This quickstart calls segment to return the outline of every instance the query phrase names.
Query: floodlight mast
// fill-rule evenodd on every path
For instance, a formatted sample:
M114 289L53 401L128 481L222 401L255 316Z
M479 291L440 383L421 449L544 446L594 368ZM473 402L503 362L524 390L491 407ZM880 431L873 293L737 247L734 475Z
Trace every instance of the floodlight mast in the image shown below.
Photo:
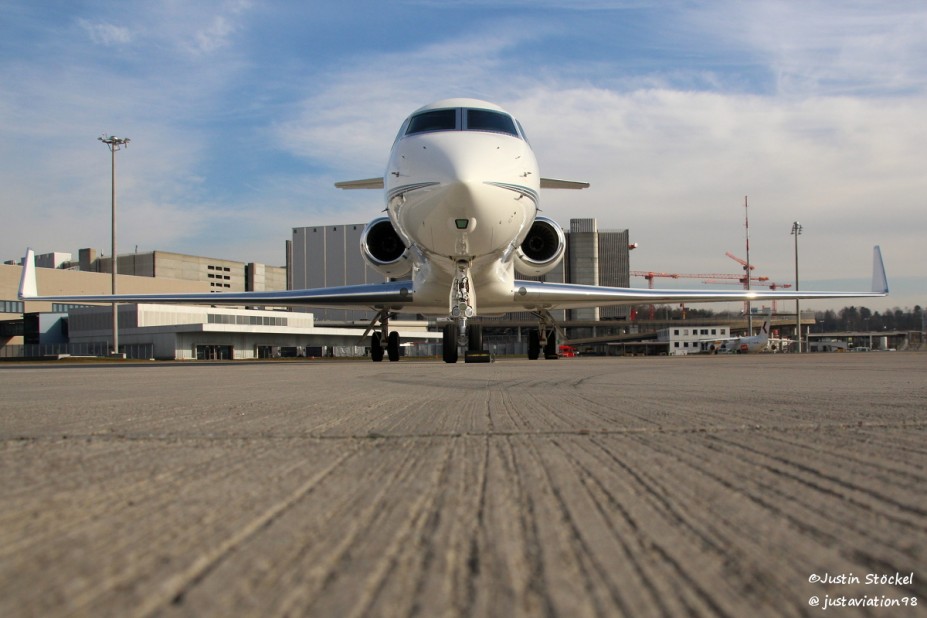
M115 152L128 145L131 139L104 135L99 138L111 151L111 237L112 241L111 258L111 292L114 296L117 291L117 253L116 230L116 163ZM119 352L118 327L118 303L112 303L113 344L112 355L116 356Z
M795 291L799 291L798 241L798 237L802 232L802 226L798 221L794 221L792 226L791 233L794 237L795 255ZM796 349L797 353L801 353L801 323L800 314L799 301L796 297L795 303L796 311Z

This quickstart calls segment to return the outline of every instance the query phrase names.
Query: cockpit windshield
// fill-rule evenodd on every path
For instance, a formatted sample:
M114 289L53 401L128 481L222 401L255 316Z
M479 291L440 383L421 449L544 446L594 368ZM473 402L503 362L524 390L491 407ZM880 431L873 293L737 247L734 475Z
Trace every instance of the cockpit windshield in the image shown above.
M409 135L427 132L444 131L475 131L501 133L515 137L522 137L513 118L506 113L487 109L454 108L424 111L411 117L404 134Z
M443 109L423 112L412 117L405 134L410 134L426 132L456 130L457 126L457 109Z
M514 120L507 114L491 110L477 109L466 109L466 130L495 132L508 134L517 137L518 135Z

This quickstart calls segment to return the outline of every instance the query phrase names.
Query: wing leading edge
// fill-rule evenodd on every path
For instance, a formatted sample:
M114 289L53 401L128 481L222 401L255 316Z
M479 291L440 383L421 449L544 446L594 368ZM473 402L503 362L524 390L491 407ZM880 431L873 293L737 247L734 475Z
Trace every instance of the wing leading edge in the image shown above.
M532 281L515 281L514 302L527 310L546 309L568 309L607 306L659 303L663 302L678 303L777 300L883 297L888 294L888 286L880 249L877 245L874 250L871 292L790 291L681 290L606 287L571 284L547 283Z
M38 296L33 250L28 249L23 262L23 269L19 289L19 298L24 301L91 302L111 303L118 302L179 303L218 305L278 305L285 306L308 305L323 308L361 309L382 308L398 309L413 304L413 293L410 281L402 281L302 290L291 290L256 292L130 294L104 295L66 295Z

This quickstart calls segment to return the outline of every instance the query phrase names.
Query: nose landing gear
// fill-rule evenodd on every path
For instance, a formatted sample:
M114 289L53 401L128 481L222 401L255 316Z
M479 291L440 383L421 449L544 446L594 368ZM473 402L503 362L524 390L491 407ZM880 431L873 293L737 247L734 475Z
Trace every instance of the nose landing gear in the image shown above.
M469 265L466 260L458 260L456 274L451 286L449 305L450 322L445 326L443 336L443 360L447 363L456 363L459 358L460 349L465 348L464 358L466 363L477 362L488 362L492 361L490 353L483 350L482 335L482 329L480 324L468 324L468 320L476 315L476 306L475 297L471 288L471 279Z

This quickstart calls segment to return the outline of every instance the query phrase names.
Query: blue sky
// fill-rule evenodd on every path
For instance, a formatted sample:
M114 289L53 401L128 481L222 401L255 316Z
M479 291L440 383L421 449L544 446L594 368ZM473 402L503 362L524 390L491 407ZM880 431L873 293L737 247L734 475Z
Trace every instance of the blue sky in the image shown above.
M744 254L744 195L750 195L751 260L759 273L786 284L794 278L792 221L805 226L800 241L802 287L828 289L868 286L872 244L881 244L895 294L872 308L909 307L927 302L923 242L927 224L927 9L923 2L717 1L455 0L295 2L153 0L148 2L7 0L0 7L0 258L17 258L28 244L43 252L93 247L109 253L109 152L95 139L104 133L131 137L129 148L117 155L120 252L164 250L281 265L292 226L366 222L381 213L383 199L375 192L340 192L334 181L381 175L395 131L409 112L430 101L451 96L471 96L496 102L518 116L531 138L544 175L590 181L593 188L582 192L547 191L542 197L544 213L566 225L571 217L596 217L601 229L626 228L641 247L631 254L633 270L736 273L738 266L723 253Z

